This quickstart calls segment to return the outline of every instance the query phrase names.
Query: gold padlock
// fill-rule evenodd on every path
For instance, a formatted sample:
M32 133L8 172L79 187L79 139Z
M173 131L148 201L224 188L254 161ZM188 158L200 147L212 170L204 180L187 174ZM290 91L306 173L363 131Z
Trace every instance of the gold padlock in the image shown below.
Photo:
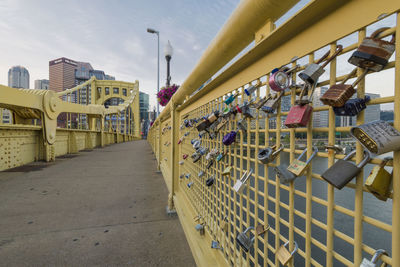
M287 248L289 244L289 241L284 244L285 245L280 246L276 253L276 255L279 261L282 265L286 266L288 263L292 258L294 254L298 249L298 246L296 242L294 240L294 250L291 252L289 252L288 248Z
M367 179L365 183L365 185L368 191L372 193L374 196L383 201L386 201L387 199L390 195L392 179L392 174L390 173L384 168L388 161L392 160L392 158L385 158L379 166L375 166L372 170Z
M232 168L232 166L227 166L229 167L226 167L222 173L223 176L230 175Z
M306 156L307 149L304 150L297 159L294 159L287 169L288 170L297 176L301 176L311 161L316 155L318 151L318 148L314 146L311 148L313 149L313 153L309 159L305 162L299 160Z
M259 223L256 228L256 231L257 235L262 235L270 229L270 225L268 224L265 228L265 226Z

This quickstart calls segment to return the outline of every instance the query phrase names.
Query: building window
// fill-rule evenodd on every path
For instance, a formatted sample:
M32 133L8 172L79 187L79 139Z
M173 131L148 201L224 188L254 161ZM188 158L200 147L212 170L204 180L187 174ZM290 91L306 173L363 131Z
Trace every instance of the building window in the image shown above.
M123 95L126 96L127 96L127 90L128 89L124 88L122 90Z
M108 95L109 95L110 91L109 93L109 88L107 87L105 87L105 94Z
M119 88L113 88L113 93L115 94L119 94Z

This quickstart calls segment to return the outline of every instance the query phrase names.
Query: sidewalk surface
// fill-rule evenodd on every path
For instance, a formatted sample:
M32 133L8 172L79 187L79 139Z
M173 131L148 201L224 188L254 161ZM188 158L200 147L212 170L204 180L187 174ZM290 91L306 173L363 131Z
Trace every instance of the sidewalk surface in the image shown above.
M157 172L156 162L147 141L143 140L113 145L59 158L53 163L38 162L0 173L0 266L196 266L177 215L169 218L166 214L168 191L161 174Z

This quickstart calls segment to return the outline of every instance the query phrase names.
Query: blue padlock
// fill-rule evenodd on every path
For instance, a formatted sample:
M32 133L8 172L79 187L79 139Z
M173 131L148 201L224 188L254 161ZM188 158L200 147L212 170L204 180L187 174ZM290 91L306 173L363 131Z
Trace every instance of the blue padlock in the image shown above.
M366 108L366 103L370 101L370 96L365 96L365 98L364 99L360 98L356 98L348 100L342 107L334 107L333 110L336 116L355 116L359 113Z

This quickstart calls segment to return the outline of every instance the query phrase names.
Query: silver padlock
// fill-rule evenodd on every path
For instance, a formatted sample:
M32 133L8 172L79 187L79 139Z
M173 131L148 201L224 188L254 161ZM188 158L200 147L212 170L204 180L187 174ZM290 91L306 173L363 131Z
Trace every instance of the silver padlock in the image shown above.
M245 252L248 252L253 245L254 243L255 237L254 235L251 239L249 235L246 234L251 230L254 230L254 227L250 226L245 231L240 233L237 235L236 240Z
M188 188L191 188L193 186L194 182L190 182L187 184Z
M275 159L279 153L280 152L282 151L284 147L282 143L279 148L280 149L276 149L276 145L270 148L270 147L263 149L260 150L258 154L258 160L264 164L267 164L275 160Z
M200 178L203 177L205 173L203 172L205 171L200 171L198 174L199 179Z
M384 255L388 256L388 254L385 250L381 249L377 249L371 260L368 260L364 258L360 265L360 267L374 267L378 266L377 263L379 259L382 255ZM385 262L383 266L387 266L387 264Z
M329 58L321 65L319 65L325 58L329 56L330 52L329 50L321 59L320 59L315 63L308 64L303 72L302 72L298 75L302 80L311 84L315 84L318 80L321 75L325 72L324 67L340 53L343 49L342 45L338 45L334 54Z
M387 122L382 120L379 120L357 126L353 127L350 131L350 134L354 137L366 148L372 153L375 154L380 155L388 152L400 150L400 132L397 130Z
M223 249L220 245L218 241L212 240L211 244L211 248L215 249L219 249L223 251Z
M200 225L200 223L196 225L195 228L198 232L199 230L200 235L204 235L205 233L205 223L201 223Z
M245 172L240 179L238 179L233 187L233 188L237 193L241 193L242 192L245 185L247 181L251 176L253 172L253 169L249 169L251 170Z

